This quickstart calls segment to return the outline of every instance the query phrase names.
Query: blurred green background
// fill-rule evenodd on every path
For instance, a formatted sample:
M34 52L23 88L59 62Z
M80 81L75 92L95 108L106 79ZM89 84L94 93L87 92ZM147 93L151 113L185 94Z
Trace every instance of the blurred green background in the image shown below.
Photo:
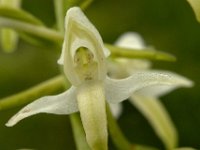
M144 38L147 44L153 46L157 49L172 53L177 57L177 62L173 63L165 62L154 62L154 68L164 69L173 71L183 75L191 79L195 82L195 86L190 89L179 89L162 98L162 101L167 108L178 130L180 139L179 143L180 147L189 146L200 149L200 94L199 89L200 77L200 25L196 20L193 12L191 8L185 0L95 0L91 6L86 11L87 16L94 24L102 35L104 42L113 43L120 34L127 31L135 31L141 34ZM0 150L12 150L20 148L31 148L41 150L75 150L71 128L68 116L63 116L42 114L31 117L24 120L12 128L8 128L4 125L10 117L16 113L21 108L13 109L0 112ZM55 50L53 47L46 48L33 46L26 42L20 40L17 51L11 54L7 54L0 50L0 98L16 93L34 85L59 73L59 69L56 62L60 54L60 49ZM124 102L124 111L119 121L120 126L129 140L135 143L149 145L164 149L162 144L153 131L143 116L131 105L128 102ZM47 26L52 27L55 25L55 18L52 0L24 0L22 7L44 21Z

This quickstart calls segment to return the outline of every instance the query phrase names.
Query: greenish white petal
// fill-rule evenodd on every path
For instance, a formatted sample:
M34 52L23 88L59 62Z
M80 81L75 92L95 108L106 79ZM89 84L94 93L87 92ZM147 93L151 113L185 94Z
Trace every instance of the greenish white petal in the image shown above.
M117 103L127 99L135 92L137 92L142 89L148 87L161 85L172 86L174 85L185 86L185 81L181 76L171 73L163 71L142 71L134 73L132 76L131 76L127 78L118 80L116 79L110 79L108 76L105 81L106 97L107 100L112 103ZM187 83L192 85L192 82Z
M68 114L73 113L78 111L78 107L76 99L76 89L75 87L71 87L70 89L65 92L55 96L47 96L40 98L37 100L31 103L23 108L16 114L7 122L6 126L10 127L13 126L21 120L30 116L41 113L60 114Z
M161 85L157 85L149 86L145 87L140 90L136 92L137 94L153 97L159 97L169 93L170 92L178 88L183 87L191 87L193 86L193 82L185 77L182 76L175 73L163 71L159 71L165 73L166 73L170 76L172 76L177 79L177 81L172 83L168 85L165 84Z
M117 41L115 43L116 46L118 46L126 48L131 48L140 50L145 48L146 47L144 41L140 35L138 33L134 32L128 32L123 34L117 39Z
M88 81L87 83L80 86L77 91L77 95L78 105L84 129L86 133L86 138L89 145L92 150L107 150L107 144L108 140L106 112L105 99L105 93L104 88L102 82L96 81Z

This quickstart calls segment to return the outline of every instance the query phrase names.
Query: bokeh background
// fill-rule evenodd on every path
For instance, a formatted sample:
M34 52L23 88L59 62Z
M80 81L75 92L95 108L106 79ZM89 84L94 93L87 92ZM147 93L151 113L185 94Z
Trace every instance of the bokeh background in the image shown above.
M177 61L173 63L167 62L161 62L153 61L154 68L171 70L192 79L195 83L194 87L190 89L179 89L166 96L161 99L169 112L179 132L179 143L180 147L189 146L200 149L200 94L199 89L200 77L200 25L196 20L193 12L186 0L95 0L91 6L85 12L90 20L92 21L102 35L104 42L113 43L120 34L129 31L134 31L140 33L143 37L148 45L154 46L157 49L172 53L177 57ZM41 150L75 150L74 141L68 116L63 116L42 114L31 117L24 120L12 128L8 128L4 125L10 117L20 109L20 107L8 110L0 111L0 150L14 150L20 148L31 148ZM60 53L60 49L55 49L55 47L44 47L34 46L20 39L18 48L13 54L7 54L0 50L0 98L19 92L42 81L59 74L59 69L56 63ZM124 110L122 115L119 120L119 124L125 134L131 142L141 144L149 145L157 147L162 150L163 145L145 119L134 107L127 102L123 102ZM55 26L55 18L52 0L24 0L22 8L30 12L45 22L47 26L51 27Z

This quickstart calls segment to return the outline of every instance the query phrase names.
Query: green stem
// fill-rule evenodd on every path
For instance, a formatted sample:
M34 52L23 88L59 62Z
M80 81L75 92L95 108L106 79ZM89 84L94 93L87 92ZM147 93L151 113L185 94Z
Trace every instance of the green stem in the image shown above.
M81 9L84 10L88 8L89 6L93 1L94 0L67 0L69 1L65 0L54 0L54 4L56 19L58 29L61 34L64 34L64 17L67 10L72 7L78 5L80 5Z
M67 0L63 1L65 2L64 5L64 10L66 11L70 8L74 6L79 6L82 10L86 10L90 5L93 1L94 0L71 0L65 1Z
M4 29L1 29L0 34L1 40L2 50L3 48L4 52L11 53L15 51L17 47L18 40L18 36L16 32L11 29L7 28L2 28Z
M112 114L108 105L107 106L107 113L108 125L108 129L112 140L116 147L120 150L129 150L133 149L133 147L131 143L129 143L125 136L124 136L117 123L115 119L114 119Z
M83 127L80 117L78 113L75 113L70 115L70 119L71 123L74 136L77 149L78 150L90 150L90 149L86 141L86 137Z
M64 13L63 4L64 4L63 0L54 0L54 7L55 11L56 19L58 29L62 35L63 33L64 35Z
M153 49L148 48L140 50L140 51L136 49L124 48L115 46L108 44L106 44L106 46L111 52L113 57L120 57L131 58L148 59L153 60L170 61L175 61L176 59L173 55L166 53L158 51L157 51Z
M38 36L42 38L46 39L59 44L61 45L63 40L63 36L61 34L54 30L49 29L43 26L39 26L28 23L22 22L23 21L18 21L13 19L3 18L5 17L0 17L0 26L12 28L19 31L26 32L33 35Z
M45 95L54 94L56 94L64 90L64 80L63 76L57 76L53 78L31 88L17 94L4 98L0 100L0 110L10 109L11 108L25 104L35 100L36 99Z
M74 6L78 6L81 1L82 0L65 0L63 4L64 6L64 11L66 11L70 8Z
M18 36L16 32L11 29L7 28L3 28L1 31L1 36L0 34L1 40L2 49L6 52L12 52L16 49L18 41ZM21 3L21 0L1 0L0 3L2 6L14 8L19 8Z
M110 109L108 105L107 106L107 113L108 125L108 129L112 140L114 144L117 148L117 149L122 150L158 150L158 149L151 147L142 145L138 145L130 143L123 134L118 125L115 119L112 114Z
M86 10L91 4L93 1L94 0L85 0L85 1L81 3L80 7L82 10Z

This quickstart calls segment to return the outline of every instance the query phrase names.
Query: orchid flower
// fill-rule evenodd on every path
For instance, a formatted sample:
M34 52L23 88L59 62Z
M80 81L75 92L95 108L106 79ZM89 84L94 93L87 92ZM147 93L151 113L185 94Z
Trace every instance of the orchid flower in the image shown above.
M81 118L86 135L86 139L91 149L96 150L107 150L108 136L107 130L106 107L106 100L110 103L118 103L130 97L133 93L138 91L143 88L155 85L166 85L187 86L191 84L191 82L182 77L172 73L155 71L142 71L134 74L134 75L124 79L118 80L112 79L107 76L106 58L109 54L109 52L104 46L101 36L97 30L78 7L72 7L67 12L65 19L65 34L61 57L57 62L62 65L64 70L64 74L68 79L72 85L69 89L59 95L42 97L24 107L8 121L7 126L12 126L21 120L30 116L40 113L48 113L61 115L70 114L80 111Z
M158 98L159 97L179 87L188 87L192 86L192 82L190 80L180 76L179 77L183 79L168 85L154 85L142 88L136 92L135 91L129 99L132 104L142 112L154 129L156 133L161 139L165 145L166 149L172 149L176 147L177 141L177 135L176 130L170 117L164 107L160 102ZM133 75L142 70L150 70L151 64L148 60L118 58L118 59L109 63L110 76L117 78L123 78L130 75ZM128 32L119 37L115 44L116 46L133 49L141 50L146 48L145 44L143 40L140 35L134 32ZM111 105L111 109L117 118L119 116L122 109L120 104L114 104L116 105ZM175 74L167 72L173 76L179 76ZM179 83L177 82L182 81Z

